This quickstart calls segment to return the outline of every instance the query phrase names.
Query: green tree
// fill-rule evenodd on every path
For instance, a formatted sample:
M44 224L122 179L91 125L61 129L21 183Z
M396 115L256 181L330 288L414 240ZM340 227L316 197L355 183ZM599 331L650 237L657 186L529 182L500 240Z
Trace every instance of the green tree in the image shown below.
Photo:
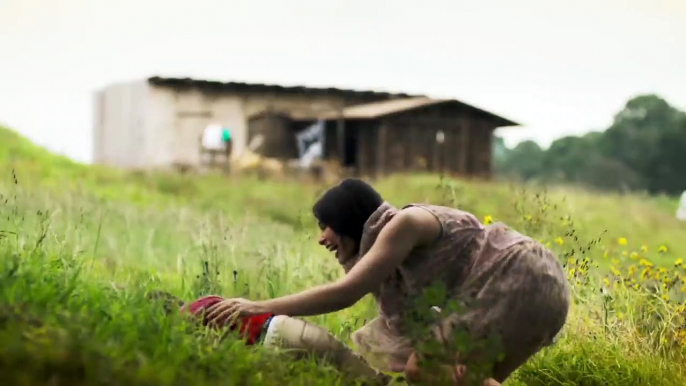
M616 114L610 127L602 132L592 132L581 137L569 136L554 141L548 150L543 150L533 141L523 142L513 149L499 150L500 157L497 161L498 172L506 176L525 180L536 179L546 182L573 182L602 189L623 190L645 189L652 193L679 194L686 189L686 113L671 106L659 96L649 94L635 97L629 100L621 111Z
M524 141L516 146L515 148L506 152L506 159L502 160L499 166L499 172L505 176L529 180L541 175L542 173L542 167L545 151L536 143L532 141Z
M686 114L669 105L665 100L655 95L641 95L629 100L623 109L615 116L613 124L604 132L600 142L599 150L605 157L615 159L622 163L639 175L645 188L652 193L663 191L674 194L686 189L684 182L686 172L681 154L686 150L683 139Z
M581 176L587 167L594 150L595 141L586 137L579 137L569 136L554 141L544 155L543 172L545 179L553 181L579 181Z

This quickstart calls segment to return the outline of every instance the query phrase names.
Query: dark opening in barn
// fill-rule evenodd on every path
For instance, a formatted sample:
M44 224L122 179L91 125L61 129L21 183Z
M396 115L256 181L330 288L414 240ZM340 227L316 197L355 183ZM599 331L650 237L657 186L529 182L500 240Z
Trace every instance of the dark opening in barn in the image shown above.
M265 137L264 145L258 152L264 156L285 159L293 159L299 157L296 135L319 121L324 121L324 142L322 157L327 160L333 160L350 169L356 174L374 176L400 172L423 171L469 176L491 177L491 151L493 131L498 127L518 125L513 122L456 100L440 100L423 97L416 97L377 102L347 107L337 112L309 116L290 115L286 112L262 114L251 119L248 128L250 138L259 134Z

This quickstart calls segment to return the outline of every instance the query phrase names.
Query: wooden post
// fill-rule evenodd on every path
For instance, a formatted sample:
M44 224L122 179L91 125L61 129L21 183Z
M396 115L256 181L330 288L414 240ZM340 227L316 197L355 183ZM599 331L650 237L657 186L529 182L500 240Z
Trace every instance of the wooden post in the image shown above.
M345 128L344 119L340 116L337 121L337 150L339 157L341 167L345 168Z
M386 123L381 123L378 130L377 141L377 162L377 177L383 177L386 173L386 158L387 136L387 127Z
M441 128L441 132L443 133L443 142L440 143L441 151L441 173L445 173L450 174L450 168L448 165L448 145L446 144L448 133L447 131L443 130L443 128Z
M463 119L460 129L461 133L460 148L460 173L464 175L464 176L468 175L468 160L470 148L469 144L470 138L470 133L471 127L469 119Z
M445 133L445 158L446 168L452 177L457 173L457 156L449 156L455 153L458 145L458 135L459 131L453 126L450 126L449 129Z
M432 166L431 171L440 173L440 165L439 163L440 159L439 155L440 151L441 150L440 145L436 139L438 134L438 130L434 130L433 132L432 141L431 141L433 145L432 148L433 149L432 154Z
M406 143L407 148L406 155L406 161L405 168L410 172L414 171L415 167L415 163L416 151L415 147L416 141L416 126L412 123L407 129L409 133Z
M493 152L493 136L494 128L488 127L487 145L486 149L487 153L487 156L485 160L486 166L486 171L487 175L486 177L489 181L492 177L493 173L493 166L492 162Z

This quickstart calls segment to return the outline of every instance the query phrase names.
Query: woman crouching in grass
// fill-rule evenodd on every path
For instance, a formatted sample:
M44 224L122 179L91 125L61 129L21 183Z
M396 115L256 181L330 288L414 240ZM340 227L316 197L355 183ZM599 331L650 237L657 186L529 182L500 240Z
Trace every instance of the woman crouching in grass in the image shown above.
M494 384L503 381L537 352L551 343L566 322L570 301L569 289L563 269L554 254L536 241L499 223L484 226L472 214L448 207L420 204L414 204L398 209L385 202L377 191L361 180L347 179L326 192L312 208L322 231L319 243L334 253L347 274L339 280L295 294L264 301L252 301L240 298L222 300L207 309L208 322L220 324L234 317L267 314L294 316L306 316L330 313L350 307L370 292L377 301L380 316L353 334L357 352L381 371L404 372L409 380L437 384L448 377L455 384L467 384L467 379Z

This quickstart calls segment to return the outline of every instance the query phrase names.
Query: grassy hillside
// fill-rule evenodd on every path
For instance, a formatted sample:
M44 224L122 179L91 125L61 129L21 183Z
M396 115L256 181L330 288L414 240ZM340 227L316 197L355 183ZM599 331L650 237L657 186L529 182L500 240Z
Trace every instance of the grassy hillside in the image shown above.
M258 299L291 293L339 276L342 271L328 253L315 245L316 228L308 208L325 186L290 182L262 181L249 177L227 179L220 176L187 177L170 174L128 173L77 164L47 152L10 131L0 128L0 342L0 373L19 384L192 384L339 384L344 381L333 369L308 362L294 363L229 339L219 343L216 337L189 330L178 318L164 316L144 299L146 290L165 290L187 299L209 292ZM522 367L507 385L667 385L686 384L684 316L685 269L678 259L686 257L686 225L674 220L675 201L636 196L598 195L573 189L542 189L504 184L441 180L438 176L398 176L375 184L393 205L419 201L458 206L486 220L502 221L547 243L564 262L574 289L576 302L561 339ZM332 314L311 318L344 340L374 314L374 303L368 297L352 308Z

